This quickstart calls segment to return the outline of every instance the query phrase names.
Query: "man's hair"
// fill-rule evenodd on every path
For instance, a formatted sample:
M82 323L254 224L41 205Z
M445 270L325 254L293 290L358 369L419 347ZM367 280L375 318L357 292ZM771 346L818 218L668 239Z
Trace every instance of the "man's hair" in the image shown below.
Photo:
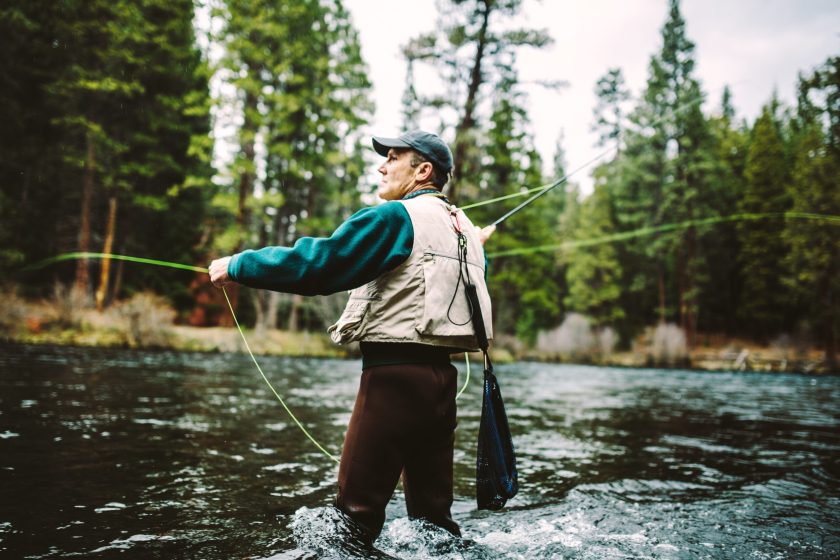
M411 155L410 164L412 168L419 166L422 163L427 162L431 164L433 169L430 179L433 184L438 190L442 190L448 181L449 175L435 164L427 159L421 154L415 150L411 149Z

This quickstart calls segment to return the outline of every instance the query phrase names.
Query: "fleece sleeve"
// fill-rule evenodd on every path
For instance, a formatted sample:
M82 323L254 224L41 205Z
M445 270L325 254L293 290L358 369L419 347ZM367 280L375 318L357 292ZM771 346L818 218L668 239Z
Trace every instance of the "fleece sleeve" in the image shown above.
M379 206L363 209L353 215L328 238L301 238L291 247L268 247L258 250L247 250L233 256L228 266L228 273L232 280L250 287L306 295L324 295L358 287L403 263L410 255L414 239L413 225L403 203L389 202Z

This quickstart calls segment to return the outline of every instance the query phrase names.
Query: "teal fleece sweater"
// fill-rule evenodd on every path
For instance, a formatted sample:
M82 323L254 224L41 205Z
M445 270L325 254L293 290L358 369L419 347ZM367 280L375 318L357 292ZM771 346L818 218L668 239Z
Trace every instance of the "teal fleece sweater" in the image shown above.
M324 295L355 288L367 283L404 262L410 255L413 246L414 232L410 217L403 204L393 201L358 211L346 221L328 238L301 238L291 247L268 247L257 250L247 250L233 256L228 266L228 274L232 280L250 287L306 295Z

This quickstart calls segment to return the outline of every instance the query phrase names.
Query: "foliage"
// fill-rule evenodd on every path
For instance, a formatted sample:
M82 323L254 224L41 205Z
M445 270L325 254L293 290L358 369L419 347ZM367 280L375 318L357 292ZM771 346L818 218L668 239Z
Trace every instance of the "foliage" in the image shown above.
M194 40L192 25L193 5L189 0L99 1L71 2L11 2L6 9L18 15L7 22L12 56L22 57L9 66L10 82L20 86L9 91L9 112L21 108L21 115L9 119L26 132L27 143L13 143L0 155L0 173L15 173L15 180L2 180L3 213L14 207L16 216L8 222L16 251L5 258L31 262L71 250L101 250L108 198L120 200L114 252L131 252L172 260L192 262L200 235L210 171L208 145L209 113L206 72ZM153 269L124 280L122 288L142 283L166 292L171 273ZM89 263L82 261L76 272L82 289L90 290ZM51 277L34 278L34 286L49 286ZM23 49L33 49L37 56L25 55ZM66 276L67 269L54 269ZM36 222L39 228L25 227Z
M840 174L840 57L832 57L811 74L801 79L796 154L790 195L793 211L840 216L840 191L837 187L837 178ZM807 318L820 338L825 350L827 364L836 365L837 337L840 330L840 237L826 233L824 224L817 222L801 223L789 221L784 231L784 237L790 247L787 262L789 273L787 280Z
M570 251L568 268L566 274L568 289L566 304L568 309L585 315L591 318L596 326L616 325L624 318L624 312L620 304L622 271L615 246L611 244L601 244L596 246L575 248ZM602 237L614 231L612 211L606 188L601 185L596 185L595 192L582 204L577 238L581 241L593 237Z
M281 3L270 1L228 0L219 14L226 24L219 40L225 46L226 56L222 62L223 74L236 93L232 100L220 99L220 103L235 102L241 117L237 140L239 148L231 168L231 183L220 199L221 230L217 239L224 240L223 253L248 247L292 244L298 237L329 234L337 223L336 218L346 217L358 202L358 182L363 170L359 131L373 109L366 95L370 87L357 36L340 0ZM262 327L276 325L280 299L277 295L257 294L255 302L256 322ZM293 305L290 314L296 314L299 306Z
M204 264L211 255L262 245L290 245L303 235L325 235L357 208L366 166L361 128L371 116L370 86L357 34L341 1L210 0L213 35L207 53L222 52L220 59L205 60L196 44L191 0L65 0L7 0L0 9L0 249L0 268L4 273L55 254L82 249L99 251L110 236L114 252ZM710 227L694 225L627 241L586 245L591 240L635 230L736 214L800 213L840 216L840 58L832 57L800 78L797 106L790 109L772 98L754 122L738 121L728 87L711 115L702 110L706 95L696 75L694 50L678 0L670 0L660 48L651 55L647 82L637 95L627 91L620 68L608 68L594 86L599 99L592 124L608 157L594 171L594 191L581 200L576 184L562 185L507 222L488 242L487 253L522 252L492 258L488 275L498 337L512 337L544 347L588 333L583 360L613 347L618 336L627 348L641 332L650 332L658 345L655 360L683 358L698 331L770 340L807 328L821 341L828 363L834 362L840 322L840 240L826 220L750 220ZM403 53L408 64L403 105L404 127L449 131L458 166L449 193L455 202L470 203L522 191L547 182L532 130L526 87L519 78L517 56L522 47L543 48L551 40L543 30L517 28L522 0L443 0L436 29L408 40ZM164 308L150 293L161 295L183 312L197 299L179 271L119 263L106 281L111 299L151 291L120 307L136 322L141 311ZM99 264L93 261L75 267L64 264L21 277L20 296L48 295L58 279L54 322L78 329ZM255 326L320 329L341 307L341 296L315 300L257 292L242 292L250 304L240 315ZM475 224L488 225L520 200L470 209ZM232 135L217 138L210 132L212 103L216 118L230 117ZM233 145L233 158L214 176L210 154ZM561 139L548 172L557 180L566 173ZM415 78L430 66L440 82ZM16 295L10 302L8 325L22 302ZM105 218L112 198L118 208L112 223ZM572 241L569 251L538 250ZM152 322L169 322L172 314L163 311ZM132 339L149 337L137 323ZM75 275L83 291L68 288Z
M543 48L553 41L544 29L510 28L505 26L521 12L522 0L449 0L439 4L437 30L412 38L404 48L403 53L408 63L409 74L403 99L404 127L422 121L423 109L434 111L441 130L455 127L453 179L447 188L447 194L455 203L478 198L480 194L480 172L483 161L480 140L490 117L489 105L493 93L511 87L510 71L514 66L517 51L522 47ZM416 89L413 71L418 63L430 65L439 76L442 87L431 87L426 91Z
M515 334L524 341L533 342L538 329L554 325L561 303L560 294L556 288L557 268L554 256L545 252L511 258L501 257L492 260L489 278L489 286L493 300L495 329L500 333ZM542 183L542 160L533 146L527 113L523 107L524 95L518 88L515 69L511 66L506 68L506 79L494 98L490 129L487 135L487 144L482 146L486 163L477 177L485 197L495 197ZM556 232L558 206L562 204L562 190L545 195L540 204L529 208L528 213L513 217L502 225L500 234L492 238L486 248L489 253L525 248L550 243ZM493 206L470 211L471 219L478 224L492 223L501 211Z
M783 264L787 249L782 239L781 230L776 221L744 221L737 225L739 241L740 268L743 281L738 317L746 330L755 336L766 337L780 331L787 322L788 316L784 311L790 298L782 284L784 273ZM743 213L782 213L791 206L787 189L790 173L785 143L782 137L781 123L775 113L775 103L765 106L752 131L744 172L745 184L744 192L738 203L738 210Z

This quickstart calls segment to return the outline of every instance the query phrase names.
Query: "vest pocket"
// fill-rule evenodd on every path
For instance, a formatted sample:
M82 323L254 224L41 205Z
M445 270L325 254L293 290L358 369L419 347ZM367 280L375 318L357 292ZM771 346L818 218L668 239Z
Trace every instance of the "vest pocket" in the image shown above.
M451 337L474 336L471 311L464 288L465 278L459 278L459 262L456 258L435 253L425 253L423 259L424 289L424 304L422 308L422 314L418 314L416 329L421 334L440 337ZM486 322L491 315L490 303L484 283L482 268L472 263L468 263L471 281L479 287L478 291L483 314Z
M338 321L327 330L334 343L342 344L354 341L358 339L362 332L364 319L370 306L370 299L357 299L351 297Z

